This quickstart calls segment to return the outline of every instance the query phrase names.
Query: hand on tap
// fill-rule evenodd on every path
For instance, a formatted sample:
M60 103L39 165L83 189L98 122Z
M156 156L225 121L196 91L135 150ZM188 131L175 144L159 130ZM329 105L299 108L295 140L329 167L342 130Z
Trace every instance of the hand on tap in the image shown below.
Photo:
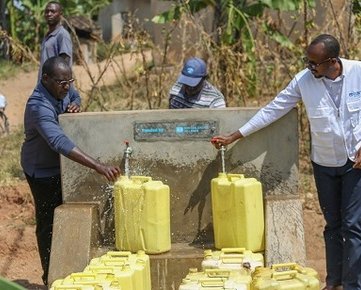
M228 145L241 138L243 138L243 136L238 130L227 136L218 135L220 136L215 136L211 139L211 143L216 147L214 148L220 149L222 145L223 146L224 146Z

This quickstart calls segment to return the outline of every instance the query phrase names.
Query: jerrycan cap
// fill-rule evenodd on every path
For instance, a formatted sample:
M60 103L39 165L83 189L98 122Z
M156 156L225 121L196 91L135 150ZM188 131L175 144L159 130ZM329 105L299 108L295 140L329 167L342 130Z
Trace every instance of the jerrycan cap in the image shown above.
M207 257L212 256L212 250L211 249L207 249L205 250L204 251L204 256Z
M227 174L224 172L219 172L218 175L219 178L227 178Z

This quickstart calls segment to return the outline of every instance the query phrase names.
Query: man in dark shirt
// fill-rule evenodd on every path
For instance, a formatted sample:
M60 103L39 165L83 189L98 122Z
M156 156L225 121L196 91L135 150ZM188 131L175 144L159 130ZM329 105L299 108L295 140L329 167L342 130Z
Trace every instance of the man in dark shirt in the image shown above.
M92 169L106 177L108 181L115 181L120 174L119 166L106 166L80 150L65 134L59 124L58 118L59 114L79 112L80 98L70 87L73 81L71 68L65 59L58 56L47 59L42 68L42 77L27 102L24 117L25 139L21 151L21 164L28 182L35 202L36 228L36 233L40 257L44 273L43 278L44 284L47 285L47 281L51 243L54 209L62 203L62 194L60 176L60 153L72 160Z

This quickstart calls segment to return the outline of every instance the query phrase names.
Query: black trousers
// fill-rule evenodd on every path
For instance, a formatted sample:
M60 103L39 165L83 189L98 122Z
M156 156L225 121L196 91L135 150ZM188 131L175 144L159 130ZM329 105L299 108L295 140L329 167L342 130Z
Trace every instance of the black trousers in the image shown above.
M326 266L327 270L326 285L333 286L343 285L343 290L350 290L361 289L361 170L352 168L354 163L349 160L344 166L338 167L326 167L313 163L314 175L320 204L326 223L324 233L326 256Z
M60 175L44 178L37 178L31 177L25 174L33 196L35 207L36 229L36 235L40 258L44 274L42 277L44 284L47 285L47 281L49 266L50 255L53 224L54 211L56 207L62 204L62 195Z

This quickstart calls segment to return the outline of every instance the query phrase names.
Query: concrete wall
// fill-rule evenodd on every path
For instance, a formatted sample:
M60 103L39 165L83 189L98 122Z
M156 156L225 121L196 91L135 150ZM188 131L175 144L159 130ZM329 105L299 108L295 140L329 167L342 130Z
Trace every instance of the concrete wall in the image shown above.
M131 175L146 175L162 181L171 187L171 227L173 243L198 241L202 243L212 242L212 223L210 201L210 180L222 170L219 152L209 143L210 137L218 133L233 132L254 115L257 109L245 108L228 108L215 110L209 109L128 111L118 112L69 114L61 115L60 120L63 129L79 147L92 156L108 164L123 164L124 141L128 139L133 150L131 162ZM226 172L243 173L248 177L254 177L262 182L265 196L270 197L274 196L278 199L298 198L297 188L298 172L298 144L297 113L295 109L272 125L230 146L226 152ZM112 191L106 189L107 181L93 171L62 157L61 159L64 202L99 202L103 243L109 245L114 245L114 232L112 198ZM161 124L178 124L191 121L196 122L212 122L214 129L200 137L195 135L182 138L174 136L138 138L136 132L137 126L145 123L154 122Z

